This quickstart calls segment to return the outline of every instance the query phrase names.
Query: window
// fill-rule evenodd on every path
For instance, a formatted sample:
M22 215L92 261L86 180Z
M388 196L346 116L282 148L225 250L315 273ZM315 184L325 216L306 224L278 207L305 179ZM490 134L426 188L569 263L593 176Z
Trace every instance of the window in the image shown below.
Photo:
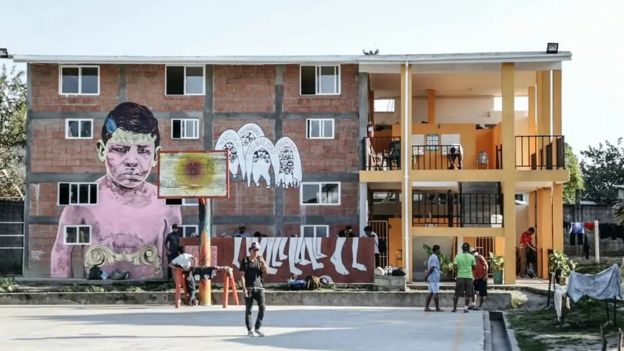
M66 139L92 139L93 133L93 119L66 119L65 130L65 135Z
M191 206L197 206L199 201L195 198L191 198L177 199L170 198L172 199L165 199L165 200L166 205Z
M300 205L340 205L340 183L336 182L329 182L325 183L302 183L300 187Z
M340 79L340 66L300 66L300 95L339 95L341 82Z
M327 225L301 225L301 236L304 237L317 237L324 238L328 237L329 233L329 226Z
M334 139L334 119L308 119L306 126L306 135L307 139Z
M65 225L64 228L64 243L67 245L87 245L91 243L91 225Z
M60 182L58 185L58 205L76 205L97 204L98 192L98 185L95 183L74 183Z
M99 66L60 66L59 73L60 77L59 82L59 93L65 95L99 95Z
M198 225L180 225L179 227L182 229L183 237L195 237L199 235L198 229Z
M199 139L199 119L171 119L171 139Z
M440 145L440 136L437 134L428 134L427 136L426 134L425 142L427 147L425 148L429 151L436 151L440 148L437 147Z
M205 91L204 66L166 66L166 95L204 95Z
M375 99L374 102L374 112L395 112L395 99Z

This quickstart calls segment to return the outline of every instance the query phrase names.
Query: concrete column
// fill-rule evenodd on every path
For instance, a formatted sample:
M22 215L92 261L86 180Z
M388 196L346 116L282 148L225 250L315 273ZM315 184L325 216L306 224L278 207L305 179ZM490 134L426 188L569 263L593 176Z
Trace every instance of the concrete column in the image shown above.
M515 247L516 239L515 226L516 228L515 207L516 173L515 164L516 159L515 140L515 109L514 105L515 93L514 87L515 69L514 63L503 63L501 68L502 112L502 129L503 151L503 171L504 175L503 190L503 211L505 244L504 253L505 264L504 269L504 280L505 284L514 284L516 277L516 252Z
M360 232L363 232L363 228L368 225L368 183L360 183L359 186L359 224Z
M551 122L551 71L544 71L539 73L541 76L541 89L537 88L540 92L539 101L540 106L539 110L540 114L538 117L538 133L541 135L552 135Z
M552 100L553 108L552 110L553 114L553 135L562 135L562 70L554 70L552 75L553 83L553 96Z
M408 64L401 66L401 133L402 155L402 169L403 173L402 188L402 214L401 218L403 239L402 248L402 263L408 275L408 279L411 280L413 275L412 268L410 264L411 252L412 210L412 188L410 176L411 168L411 152L409 143L412 132L412 71Z
M537 220L536 237L534 241L538 250L537 254L538 260L538 266L536 271L541 278L548 278L548 250L553 247L553 210L552 193L550 188L543 188L538 190L538 197L537 204L538 208L537 213Z
M552 249L555 250L563 251L564 247L563 215L563 184L553 184L552 205L552 230L553 236Z

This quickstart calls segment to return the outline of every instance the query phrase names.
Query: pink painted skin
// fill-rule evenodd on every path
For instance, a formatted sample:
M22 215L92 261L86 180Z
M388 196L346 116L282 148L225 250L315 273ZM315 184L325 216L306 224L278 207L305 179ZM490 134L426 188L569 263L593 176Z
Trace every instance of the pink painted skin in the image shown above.
M91 224L91 243L106 246L116 253L133 253L145 245L154 245L162 259L163 238L171 229L172 224L181 223L180 206L167 206L164 199L157 199L157 187L145 181L157 162L157 148L154 147L154 138L148 134L136 134L118 128L105 145L100 139L97 145L99 159L106 163L107 175L96 180L98 187L98 203L94 205L70 205L65 207L60 218L57 236L51 255L51 277L73 277L72 256L73 249L83 248L82 254L87 250L82 246L64 244L64 225ZM157 272L151 266L136 266L130 262L116 262L115 264L102 266L102 270L110 274L113 270L130 271L130 279L161 278L164 271Z

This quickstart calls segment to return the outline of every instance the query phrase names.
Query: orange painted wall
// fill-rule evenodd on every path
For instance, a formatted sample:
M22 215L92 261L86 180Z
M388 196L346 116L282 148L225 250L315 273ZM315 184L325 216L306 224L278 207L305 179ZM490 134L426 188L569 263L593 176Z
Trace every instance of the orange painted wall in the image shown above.
M403 265L402 252L403 242L402 227L401 218L390 218L388 221L389 225L389 229L388 252L389 265L396 267L400 267Z
M463 162L465 169L474 169L475 167L477 131L474 124L418 124L413 126L412 130L412 134L460 134L461 142L464 151Z

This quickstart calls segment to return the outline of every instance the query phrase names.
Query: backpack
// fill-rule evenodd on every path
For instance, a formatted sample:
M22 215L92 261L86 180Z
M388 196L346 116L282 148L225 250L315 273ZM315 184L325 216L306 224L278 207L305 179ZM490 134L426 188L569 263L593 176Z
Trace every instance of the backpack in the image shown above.
M90 268L88 275L88 280L101 280L102 278L101 279L102 272L99 266L94 266Z
M316 276L308 276L306 279L306 285L305 285L307 290L315 290L320 288L321 286L320 278Z

